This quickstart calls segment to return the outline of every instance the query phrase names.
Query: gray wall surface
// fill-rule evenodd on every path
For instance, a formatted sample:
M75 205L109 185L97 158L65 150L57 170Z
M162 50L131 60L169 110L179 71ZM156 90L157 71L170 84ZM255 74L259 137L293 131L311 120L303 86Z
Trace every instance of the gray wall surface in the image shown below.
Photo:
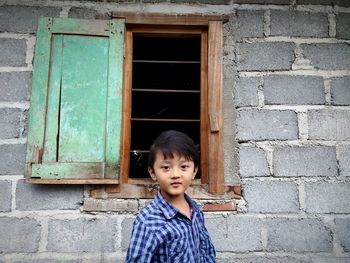
M132 224L138 209L145 204L145 200L119 199L103 212L84 212L84 201L93 207L100 205L97 200L86 199L90 187L76 186L30 185L23 182L29 106L37 19L43 16L95 19L108 19L111 11L135 11L169 13L182 13L225 14L230 16L230 21L224 25L224 48L223 52L224 74L225 103L226 124L231 121L235 126L234 143L237 147L237 156L227 156L236 152L225 148L225 162L236 161L231 176L241 177L243 196L237 203L237 212L205 212L207 226L217 250L218 262L259 263L342 263L350 261L350 1L346 0L125 0L45 1L41 0L0 0L0 255L0 262L59 263L122 262L128 245Z

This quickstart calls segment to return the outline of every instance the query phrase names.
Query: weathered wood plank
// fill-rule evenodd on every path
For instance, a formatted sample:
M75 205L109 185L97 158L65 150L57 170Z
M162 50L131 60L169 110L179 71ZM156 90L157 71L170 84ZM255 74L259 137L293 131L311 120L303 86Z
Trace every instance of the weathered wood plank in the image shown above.
M56 163L34 164L32 166L32 177L35 177L49 179L67 179L78 178L83 179L81 178L88 179L86 178L93 179L104 179L104 162L96 163L81 163L77 162L71 163L60 163Z
M125 44L125 55L124 74L123 101L123 105L122 142L123 140L122 146L120 178L121 183L127 183L129 175L128 171L129 171L130 152L131 134L131 102L132 80L132 48L133 50L132 41L133 35L131 31L128 30L126 33Z
M208 96L209 118L210 122L209 147L210 151L208 152L209 160L208 159L209 167L209 193L223 193L225 188L224 179L224 165L223 142L223 128L222 105L223 97L222 62L223 25L221 21L209 21L208 38Z
M108 74L108 49L109 43L108 38L91 36L85 36L65 35L63 39L64 46L63 50L62 77L60 118L59 147L58 161L69 162L90 162L103 161L105 157L106 109L107 86Z
M200 67L201 71L200 104L200 142L201 148L200 146L201 154L201 180L203 184L207 184L209 182L208 167L208 111L207 107L208 103L208 47L208 40L207 31L203 31L201 35L201 58Z
M54 18L51 30L52 33L76 34L86 35L109 36L110 32L109 31L109 20L86 20L82 19L64 18Z
M124 51L124 33L125 25L123 19L119 19L110 21L109 51L108 97L107 98L107 112L106 155L106 172L105 177L119 179L120 163L121 128L122 124L122 106L123 84L123 73Z
M58 183L51 178L65 178L86 178L84 179L75 179L70 183L116 184L120 146L123 62L124 22L120 20L116 21L101 21L53 18L40 19L36 47L33 86L33 105L31 112L33 123L29 133L26 172L26 178L41 176L42 180L42 183ZM110 180L103 180L105 169L109 170ZM110 107L108 110L109 126L107 126L107 101ZM105 137L108 132L109 143L107 146ZM99 182L93 181L89 178L101 178ZM54 41L51 46L51 36ZM94 166L95 161L100 164ZM50 97L45 98L48 92ZM48 114L45 118L46 108ZM35 164L43 162L40 166ZM104 165L107 160L109 165ZM52 84L49 89L48 83Z
M159 189L156 184L141 185L131 184L119 184L120 192L108 193L108 198L153 198ZM233 186L229 185L225 186L225 187L222 193L212 193L208 192L208 185L191 185L186 192L188 194L192 197L196 199L213 200L232 200L233 198L237 199L241 198L234 191L234 187L239 187L238 185ZM94 193L94 198L106 198L105 193L103 193L99 196Z
M26 163L39 163L41 158L40 154L42 153L44 137L45 125L46 108L49 66L50 58L50 52L51 34L49 29L52 24L52 18L40 18L38 24L38 29L36 39L37 39L36 43L33 76L32 85L31 106L29 112L29 129L27 145ZM26 169L26 173L30 173L30 169Z
M45 138L43 160L44 162L57 160L57 137L59 130L58 124L59 116L60 91L61 87L62 65L63 35L53 35L52 39L51 60L49 83L48 96L47 117L45 133Z

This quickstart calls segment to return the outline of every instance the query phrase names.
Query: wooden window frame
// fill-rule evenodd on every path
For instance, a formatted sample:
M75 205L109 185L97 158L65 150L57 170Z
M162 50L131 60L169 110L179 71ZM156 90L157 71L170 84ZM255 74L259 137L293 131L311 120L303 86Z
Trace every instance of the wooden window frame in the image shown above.
M159 33L180 34L200 34L202 39L201 44L201 141L201 158L202 178L195 181L188 191L194 198L203 199L216 199L239 198L241 194L239 185L225 185L224 174L223 131L223 78L222 57L223 35L223 23L228 22L228 17L219 15L176 15L137 13L127 13L113 12L112 18L124 18L126 24L124 78L122 140L120 184L115 186L107 186L108 197L123 198L152 198L157 190L153 181L146 179L129 179L129 161L131 126L131 84L132 64L131 58L133 33L148 33L155 34ZM103 193L97 190L91 196L98 197Z
M123 108L122 137L123 142L121 151L122 155L121 162L120 183L137 184L149 184L154 182L150 178L145 178L139 179L129 178L130 148L130 143L126 143L131 141L131 111L130 113L132 97L131 95L132 87L132 55L133 51L132 43L133 35L136 34L138 35L144 33L150 34L154 36L167 36L172 37L190 35L199 35L205 41L201 41L201 68L200 72L201 78L201 105L200 114L201 118L200 129L200 145L206 147L201 147L201 158L202 178L195 180L195 183L200 184L208 184L206 153L207 154L206 144L205 141L207 137L207 114L205 106L207 102L207 78L207 63L206 59L207 51L207 30L202 28L167 27L167 28L148 26L137 26L126 29L125 46L124 80Z

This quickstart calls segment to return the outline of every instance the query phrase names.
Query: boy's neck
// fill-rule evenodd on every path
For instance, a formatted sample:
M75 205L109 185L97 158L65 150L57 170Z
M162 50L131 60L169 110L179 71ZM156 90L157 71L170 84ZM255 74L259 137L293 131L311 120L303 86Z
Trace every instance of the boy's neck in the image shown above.
M165 194L160 190L160 194L164 197L163 198L176 207L176 205L180 205L188 202L186 200L185 197L185 196L184 192L182 195L177 196L173 198Z
M185 194L180 195L182 196L178 196L175 198L169 198L165 197L162 193L162 191L160 191L160 192L164 199L165 199L181 212L183 214L189 218L190 219L191 219L190 212L190 206L185 197Z

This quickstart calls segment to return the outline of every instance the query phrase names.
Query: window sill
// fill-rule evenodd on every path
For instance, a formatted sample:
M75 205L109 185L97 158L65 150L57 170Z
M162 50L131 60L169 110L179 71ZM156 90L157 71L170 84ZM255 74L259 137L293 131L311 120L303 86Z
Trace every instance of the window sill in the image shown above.
M136 213L146 206L151 199L119 199L115 198L99 199L89 197L84 199L84 202L82 210L85 212L107 212L132 213ZM237 212L237 202L240 201L236 199L230 200L206 200L196 199L195 201L200 204L204 212Z
M113 179L48 179L32 178L28 178L24 180L26 183L35 184L74 184L81 185L85 184L102 185L115 185L119 184L119 180Z
M91 190L90 197L100 199L112 198L133 199L138 199L142 198L149 199L153 198L158 191L158 186L154 183L152 184L120 184L114 192L106 190L104 187L98 186ZM241 189L240 185L225 185L225 189L224 193L220 194L213 194L209 193L209 188L207 184L200 184L196 185L191 185L187 192L191 197L195 199L214 200L224 200L241 199Z
M118 185L118 192L110 192L106 191L105 187L99 186L93 186L90 192L90 196L84 199L83 211L88 212L129 212L133 213L137 212L144 207L147 202L154 198L155 195L158 191L158 185L154 184L124 184ZM226 185L224 194L210 194L208 191L208 185L204 185L196 184L198 185L193 185L188 189L187 193L200 204L205 212L226 211L232 212L233 211L237 211L237 203L241 198L241 189L240 185Z

